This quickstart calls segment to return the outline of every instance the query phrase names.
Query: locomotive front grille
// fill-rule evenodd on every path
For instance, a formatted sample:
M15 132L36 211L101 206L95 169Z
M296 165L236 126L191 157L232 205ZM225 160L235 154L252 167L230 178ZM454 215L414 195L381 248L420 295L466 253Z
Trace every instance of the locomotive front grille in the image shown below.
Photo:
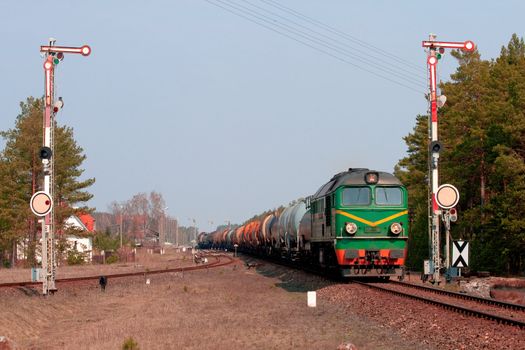
M365 254L367 260L370 261L375 260L379 260L380 257L379 252L380 251L374 250L367 250Z
M390 258L393 259L403 258L404 256L404 250L400 249L394 249L390 251Z
M359 250L356 250L352 249L350 250L345 250L345 259L354 259L359 258Z

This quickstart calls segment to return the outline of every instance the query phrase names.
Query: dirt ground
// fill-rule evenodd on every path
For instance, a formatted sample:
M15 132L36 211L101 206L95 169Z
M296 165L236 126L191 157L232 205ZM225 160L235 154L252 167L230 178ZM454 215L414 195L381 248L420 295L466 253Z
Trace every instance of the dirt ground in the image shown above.
M429 347L406 341L395 331L377 322L355 314L318 298L316 308L307 307L307 291L323 288L331 283L318 277L268 264L248 269L242 259L235 264L202 271L151 275L149 286L142 277L109 280L106 292L101 292L96 282L84 282L59 286L58 294L47 297L37 296L24 290L14 289L0 289L0 336L9 339L10 348L23 349L119 349L127 338L132 337L141 349L336 349L343 343L352 343L359 349L423 349ZM142 266L187 264L190 256L169 251L165 256L148 257L151 261L138 261ZM100 273L96 266L63 269L69 275ZM0 282L12 277L13 270L0 270ZM106 274L111 268L117 273L131 266L115 265L110 267L104 266ZM29 276L29 271L19 271L19 275Z

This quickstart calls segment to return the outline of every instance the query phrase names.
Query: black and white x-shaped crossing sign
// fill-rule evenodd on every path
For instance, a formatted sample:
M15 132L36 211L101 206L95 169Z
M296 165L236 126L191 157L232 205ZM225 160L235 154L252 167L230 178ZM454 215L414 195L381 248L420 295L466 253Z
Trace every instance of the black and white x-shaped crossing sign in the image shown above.
M469 242L467 241L453 241L453 246L452 259L453 261L452 266L455 267L467 267L468 265L469 251Z

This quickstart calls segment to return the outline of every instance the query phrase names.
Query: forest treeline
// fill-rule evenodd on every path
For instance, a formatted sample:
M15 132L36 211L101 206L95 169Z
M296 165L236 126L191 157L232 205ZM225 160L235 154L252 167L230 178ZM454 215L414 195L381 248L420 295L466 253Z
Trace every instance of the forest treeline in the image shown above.
M452 225L451 232L454 239L470 240L470 267L475 270L489 271L501 274L512 274L523 273L525 265L525 47L523 39L514 34L507 46L502 47L499 57L492 60L482 60L478 51L470 52L452 51L451 55L458 61L458 68L448 81L440 85L441 92L447 99L445 106L439 109L439 138L443 145L439 160L440 184L449 183L457 187L460 193L460 201L458 205L459 220ZM412 132L404 138L408 148L408 155L396 165L396 174L408 188L413 217L408 263L410 267L421 269L423 262L429 255L428 238L428 180L429 130L428 115L418 115Z

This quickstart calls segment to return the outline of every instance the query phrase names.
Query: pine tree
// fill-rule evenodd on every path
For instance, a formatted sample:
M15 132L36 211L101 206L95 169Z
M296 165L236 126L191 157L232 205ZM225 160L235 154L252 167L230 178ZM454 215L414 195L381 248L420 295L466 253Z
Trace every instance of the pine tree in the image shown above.
M29 201L33 192L38 190L37 186L42 180L42 166L38 156L38 151L42 143L42 101L29 97L26 102L20 104L21 114L17 117L14 129L0 133L7 142L1 158L2 168L0 175L0 180L3 185L1 190L0 217L4 218L0 238L3 254L9 255L12 265L15 261L15 244L23 239L28 239L28 257L33 261L37 226L37 219L31 212L29 208Z
M28 258L34 265L34 252L38 227L36 218L29 208L29 201L34 192L42 189L43 178L41 161L39 157L39 151L42 145L42 120L43 100L30 97L26 101L21 103L21 112L16 119L14 128L0 133L6 141L5 149L1 152L0 165L0 180L3 185L0 191L0 256L9 254L14 261L14 244L25 240L29 241ZM94 179L79 181L79 177L83 171L80 167L85 158L82 148L77 145L73 137L73 130L65 126L59 126L55 126L55 153L53 154L55 174L55 193L54 204L56 227L61 228L65 219L74 212L73 205L85 202L93 196L84 190L94 183Z
M28 203L22 200L25 194L25 186L16 180L18 175L15 169L3 155L0 158L0 182L3 184L0 187L0 267L13 265L15 261L14 249L17 238L23 234L28 227L24 223L24 219L28 216L23 210L28 208L23 206Z

